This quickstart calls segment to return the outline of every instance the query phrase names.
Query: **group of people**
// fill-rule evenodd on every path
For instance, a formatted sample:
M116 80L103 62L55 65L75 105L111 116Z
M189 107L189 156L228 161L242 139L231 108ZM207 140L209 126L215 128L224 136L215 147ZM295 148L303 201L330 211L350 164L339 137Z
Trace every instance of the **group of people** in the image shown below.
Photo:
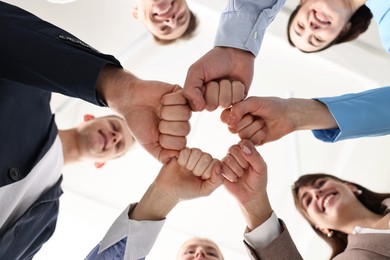
M139 202L130 204L117 219L97 246L88 254L87 259L144 259L151 249L169 213L179 202L209 195L221 185L235 198L247 223L243 242L251 259L302 259L284 223L272 209L267 193L267 166L256 147L298 130L311 130L318 139L331 142L352 138L388 134L390 130L389 87L335 97L310 99L284 99L276 97L247 97L254 72L254 61L259 52L266 29L283 6L284 0L259 1L255 0L230 1L221 17L214 48L189 67L184 87L157 81L142 80L124 69L115 57L101 53L71 34L15 6L0 1L0 32L4 40L0 41L1 62L0 69L1 123L0 134L8 137L0 147L0 181L0 259L30 259L54 233L61 192L61 169L64 164L90 158L99 167L106 161L123 155L135 141L163 164L156 178ZM303 176L296 181L292 190L296 206L317 233L331 245L334 259L388 259L390 255L390 194L375 193L358 184L342 180L334 176L320 173ZM368 28L370 17L363 23L361 13L371 12L378 25L383 45L390 53L389 14L390 3L379 0L303 0L288 23L289 42L304 52L320 51L338 43L354 39ZM196 19L184 0L162 1L137 0L138 6L133 11L134 17L142 19L157 41L170 41L185 36L190 37L196 25ZM242 140L229 148L225 157L220 161L200 149L186 147L186 137L190 130L189 120L193 111L214 110L218 107L224 107L221 118L232 133L237 133ZM86 117L86 122L74 129L58 130L49 104L52 91L81 99L96 105L110 108L120 115L100 118ZM179 250L178 259L224 259L217 245L206 238L192 238Z

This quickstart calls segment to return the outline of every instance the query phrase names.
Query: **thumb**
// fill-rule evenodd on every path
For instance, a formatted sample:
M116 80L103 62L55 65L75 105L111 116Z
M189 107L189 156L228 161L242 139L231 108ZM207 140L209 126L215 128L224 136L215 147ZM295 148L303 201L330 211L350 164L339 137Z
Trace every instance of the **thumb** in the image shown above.
M239 141L239 145L242 151L242 154L254 171L260 174L264 173L267 169L267 166L264 160L257 150L254 145L250 140L246 139Z
M233 127L242 119L244 115L249 113L253 115L255 114L253 113L257 110L258 104L257 99L254 97L250 97L248 98L231 106L229 115L225 119L228 126Z
M204 110L206 103L203 96L203 92L202 89L204 84L204 80L203 73L200 73L194 69L190 68L187 74L183 90L183 96L187 99L192 111L200 111Z
M219 166L214 168L211 174L211 177L208 179L204 181L204 185L203 194L204 196L209 195L220 186L223 184L224 180L224 178L222 174L221 173L221 169L217 167L220 167L220 164Z

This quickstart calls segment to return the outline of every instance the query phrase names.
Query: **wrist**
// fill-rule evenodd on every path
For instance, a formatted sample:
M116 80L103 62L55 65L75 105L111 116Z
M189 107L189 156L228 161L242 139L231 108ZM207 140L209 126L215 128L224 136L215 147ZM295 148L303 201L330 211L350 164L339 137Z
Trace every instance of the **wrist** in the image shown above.
M106 65L101 71L97 80L96 85L96 91L108 106L115 111L121 113L127 109L126 107L129 103L129 96L128 92L131 88L137 78L135 76L121 68L111 65Z
M136 220L161 220L165 218L169 213L177 204L178 200L168 193L163 191L159 189L155 183L151 184L146 192L134 209L134 210L129 213L129 218Z
M246 220L247 226L250 232L256 228L262 224L269 219L272 214L273 211L267 196L266 194L259 197L259 198L240 205L241 210Z
M289 98L288 101L291 113L291 117L293 120L295 126L295 130L307 130L328 129L337 128L338 126L335 120L325 104L317 100L311 99L305 99Z

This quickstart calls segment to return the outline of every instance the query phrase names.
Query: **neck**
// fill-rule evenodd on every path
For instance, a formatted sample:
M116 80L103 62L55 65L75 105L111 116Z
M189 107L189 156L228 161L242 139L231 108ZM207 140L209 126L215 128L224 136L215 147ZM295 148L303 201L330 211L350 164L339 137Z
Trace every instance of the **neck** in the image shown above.
M77 134L76 130L73 128L71 129L63 130L59 130L58 133L61 140L64 159L64 165L70 164L73 163L80 161L80 154L79 149L77 145Z
M364 209L362 210L355 210L352 214L351 218L345 226L339 230L347 234L352 234L353 231L356 226L359 226L365 228L376 228L376 229L380 228L380 224L384 216L373 212L364 207Z

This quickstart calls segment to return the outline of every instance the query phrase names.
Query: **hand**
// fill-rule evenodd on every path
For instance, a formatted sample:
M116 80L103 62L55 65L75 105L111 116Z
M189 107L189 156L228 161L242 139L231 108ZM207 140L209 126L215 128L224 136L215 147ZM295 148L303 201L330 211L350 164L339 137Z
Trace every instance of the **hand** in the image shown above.
M192 113L189 106L187 104L187 100L183 97L181 88L173 93L167 94L163 96L161 101L162 105L161 114L161 120L159 124L159 128L160 136L159 138L161 146L167 149L176 149L176 146L170 146L184 141L184 146L186 142L185 138L189 134L190 130L190 126L189 121Z
M182 122L178 123L173 122L169 123L170 115L170 109L163 109L163 102L170 103L172 99L168 97L162 98L167 94L171 94L175 93L181 89L179 86L157 81L150 81L140 80L130 73L120 68L110 66L106 66L101 72L98 79L96 88L98 93L104 98L110 108L122 115L125 119L132 134L137 141L141 145L156 158L163 163L167 163L172 157L178 156L180 150L186 147L186 136L189 130L189 124L185 119L190 117L190 113L180 112ZM177 101L175 94L173 100ZM159 133L161 129L164 133ZM160 124L161 120L165 121Z
M225 79L218 82L214 81L211 81L206 84L204 92L205 92L204 96L206 104L205 109L208 111L215 111L218 107L227 108L236 103L245 99L246 95L246 91L245 87L241 82L237 81L232 82Z
M207 167L210 171L210 179L205 180L195 175L194 172L187 169L192 167L192 160L188 160L184 167L179 164L177 158L172 158L170 162L165 166L163 166L154 183L155 183L156 188L160 190L160 193L164 193L169 194L170 197L177 202L207 196L211 194L216 188L223 184L223 176L219 174L217 170L212 170L216 167L219 167L213 159Z
M195 148L189 149L191 148L186 148L181 150L179 155L178 162L181 166L192 172L193 175L200 177L204 180L210 179L214 172L218 175L222 174L221 173L221 164L219 160L213 158L210 154L202 152L200 149Z
M250 97L245 100L234 105L229 109L224 110L221 115L221 120L228 124L229 130L233 133L238 133L241 139L250 139L256 145L261 145L278 139L296 130L315 129L328 129L337 127L335 120L325 105L318 101L310 99L294 99L296 98L285 99L274 97Z
M203 111L207 103L204 99L202 90L205 84L211 81L215 80L225 79L242 82L246 89L244 93L246 97L253 78L254 62L255 58L252 53L240 49L224 47L215 47L207 53L191 66L188 71L184 86L183 93L184 97L186 97L189 102L192 111Z
M224 173L232 172L239 177L236 182L231 182L225 181L224 186L233 196L238 202L247 222L248 227L251 231L268 219L272 213L272 209L269 202L266 189L267 185L267 165L250 140L241 140L238 145L234 145L230 148L227 156L222 160Z
M155 180L150 186L140 201L136 206L133 211L129 212L129 218L136 220L160 220L165 218L169 213L180 201L193 199L209 195L210 194L223 183L223 175L218 175L216 171L211 171L211 178L204 180L195 175L184 167L180 166L177 158L172 158L167 164L163 165L158 175Z

